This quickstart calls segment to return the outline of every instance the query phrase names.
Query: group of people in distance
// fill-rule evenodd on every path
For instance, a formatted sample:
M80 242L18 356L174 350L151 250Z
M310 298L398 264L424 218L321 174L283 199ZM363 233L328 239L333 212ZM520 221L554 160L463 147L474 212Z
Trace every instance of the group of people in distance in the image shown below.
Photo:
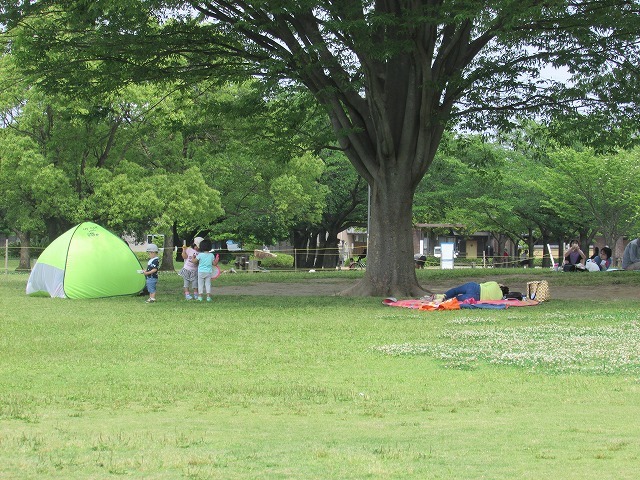
M607 271L612 265L612 249L606 246L601 249L595 247L593 255L588 258L580 248L577 240L571 240L569 247L565 253L562 271L575 271L579 270L600 271Z
M564 256L563 269L565 271L587 270L592 271L605 271L613 267L612 260L613 253L611 248L607 246L601 248L595 247L593 255L588 259L580 248L577 240L572 240L569 247ZM640 238L636 238L627 244L624 251L622 261L622 270L640 270Z
M509 295L509 288L494 281L480 283L470 282L454 287L441 294L434 294L423 297L424 300L441 302L455 297L461 302L469 299L482 300L499 300L505 298ZM572 240L564 258L563 271L587 270L586 264L592 263L597 270L605 271L612 267L612 249L606 246L595 250L593 255L589 259L580 248L577 240ZM623 270L640 270L640 236L628 243L624 251L622 265Z
M214 254L211 241L197 236L189 247L185 242L182 249L182 257L184 261L184 266L178 274L183 278L183 287L186 300L194 299L202 302L204 298L203 292L206 292L206 301L211 301L211 280L216 272L220 254ZM146 276L146 288L149 293L148 303L154 303L156 299L156 286L158 281L159 259L158 254L159 248L154 244L149 244L146 250L149 255L149 259L146 270L140 271Z

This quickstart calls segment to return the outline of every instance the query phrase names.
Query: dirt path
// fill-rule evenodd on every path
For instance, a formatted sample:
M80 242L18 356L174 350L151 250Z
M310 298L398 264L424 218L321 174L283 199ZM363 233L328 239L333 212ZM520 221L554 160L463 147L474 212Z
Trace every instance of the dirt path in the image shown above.
M353 284L353 280L329 279L319 279L315 280L308 280L298 283L256 283L251 285L214 287L216 295L229 295L233 296L242 295L291 296L331 296L337 294ZM551 286L551 293L552 299L609 299L635 299L640 300L640 290L637 286L621 285L605 285L596 287L556 286ZM442 285L430 284L428 288L434 292L442 292L448 289L452 285ZM523 291L525 287L524 283L521 287L514 285L514 290Z

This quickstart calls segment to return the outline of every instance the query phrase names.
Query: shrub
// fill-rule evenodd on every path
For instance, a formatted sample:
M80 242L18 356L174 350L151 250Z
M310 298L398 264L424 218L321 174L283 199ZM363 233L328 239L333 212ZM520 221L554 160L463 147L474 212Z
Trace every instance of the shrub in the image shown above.
M293 268L294 262L294 258L292 255L284 254L277 254L277 257L271 257L267 258L259 259L263 268L270 269L289 269ZM251 259L256 259L252 254Z
M134 253L139 261L142 265L147 265L147 264L149 260L149 256L147 252L143 251L144 252L134 252ZM158 256L159 256L160 260L162 260L162 252L159 252Z

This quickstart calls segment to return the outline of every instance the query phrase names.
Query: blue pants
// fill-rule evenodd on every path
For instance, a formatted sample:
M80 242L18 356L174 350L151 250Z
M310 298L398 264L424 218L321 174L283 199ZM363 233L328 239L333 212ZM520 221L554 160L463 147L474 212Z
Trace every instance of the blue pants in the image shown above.
M158 280L158 278L154 278L149 276L146 279L146 286L149 293L155 293L156 291L156 287Z
M475 282L469 282L452 288L445 292L446 299L457 298L461 302L467 299L472 298L476 300L480 300L480 285Z

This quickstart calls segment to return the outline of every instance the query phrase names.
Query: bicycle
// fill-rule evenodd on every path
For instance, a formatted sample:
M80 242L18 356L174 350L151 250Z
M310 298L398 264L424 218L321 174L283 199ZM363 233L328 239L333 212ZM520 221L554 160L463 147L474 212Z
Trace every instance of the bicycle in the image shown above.
M366 269L366 257L362 258L360 257L359 256L357 260L353 260L349 263L348 268L351 270L358 269L356 270L361 270Z

